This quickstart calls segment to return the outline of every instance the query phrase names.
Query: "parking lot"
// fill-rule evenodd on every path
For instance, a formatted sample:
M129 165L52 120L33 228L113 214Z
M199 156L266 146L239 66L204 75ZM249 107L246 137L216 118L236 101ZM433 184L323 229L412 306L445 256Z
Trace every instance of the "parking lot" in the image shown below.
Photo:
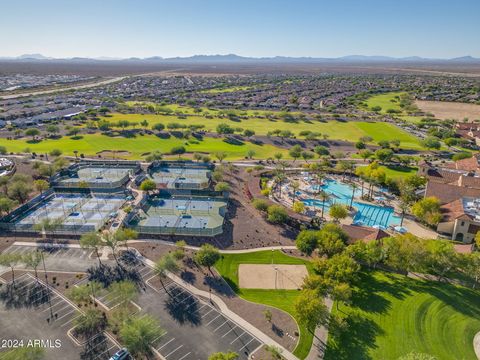
M212 352L220 352L233 351L239 354L239 359L247 359L262 343L244 329L226 317L209 303L200 299L172 281L168 281L166 285L166 291L160 286L153 284L153 273L150 268L146 267L141 270L147 284L146 291L141 293L136 302L142 309L141 314L149 314L158 319L164 332L153 344L154 348L168 360L206 359Z
M38 281L30 274L25 274L15 279L15 287L11 282L2 286L2 301L0 301L0 339L14 339L23 340L25 345L29 341L42 340L49 345L46 349L45 359L79 359L84 348L74 343L68 336L66 332L74 326L74 322L81 314L72 304L67 301L58 293L46 287L43 283ZM119 348L102 335L98 340L93 338L95 346L88 350L94 355L92 359L106 360ZM5 296L6 287L11 288L11 295Z
M92 250L87 250L79 248L70 248L46 244L40 247L20 245L13 245L6 249L3 253L11 253L24 254L31 251L42 250L45 255L45 264L48 271L72 271L84 272L85 270L93 265L98 265L98 260L93 256L91 258Z

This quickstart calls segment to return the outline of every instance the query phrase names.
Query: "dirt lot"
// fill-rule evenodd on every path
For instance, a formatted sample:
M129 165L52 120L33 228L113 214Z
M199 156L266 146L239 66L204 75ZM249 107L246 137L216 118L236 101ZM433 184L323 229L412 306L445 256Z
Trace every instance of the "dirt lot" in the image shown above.
M422 101L418 100L414 102L422 111L434 114L436 118L443 119L451 119L462 120L467 117L470 121L476 120L480 120L480 105L471 104L463 103L449 102L433 101Z
M303 280L308 274L305 265L287 265L255 264L240 264L239 269L239 284L240 288L265 289L283 289L294 290L300 288L303 282Z

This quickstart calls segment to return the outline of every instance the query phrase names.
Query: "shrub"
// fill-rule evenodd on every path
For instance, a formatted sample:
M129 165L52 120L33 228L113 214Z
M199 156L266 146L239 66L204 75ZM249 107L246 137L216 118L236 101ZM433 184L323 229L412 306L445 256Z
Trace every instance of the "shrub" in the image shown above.
M288 218L288 215L286 210L282 206L276 205L272 205L268 207L267 212L268 213L267 220L272 223L275 224L282 224L286 222Z
M253 199L252 203L255 208L260 211L267 211L269 205L267 201L262 199Z

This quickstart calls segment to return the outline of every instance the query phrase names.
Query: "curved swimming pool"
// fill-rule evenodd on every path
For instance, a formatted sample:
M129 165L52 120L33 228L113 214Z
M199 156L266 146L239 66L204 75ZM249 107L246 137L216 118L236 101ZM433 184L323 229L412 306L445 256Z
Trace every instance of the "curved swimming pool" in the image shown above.
M394 215L394 211L393 207L369 204L358 202L354 200L352 205L358 210L352 222L357 225L370 226L378 226L387 227L393 225L399 225L401 220L399 216ZM312 185L312 190L318 191L320 188L331 196L330 200L325 203L325 211L327 212L331 204L340 203L349 207L353 191L351 186L342 182L334 180L326 180L323 185ZM307 199L303 201L305 205L321 209L323 201L315 199ZM362 190L358 189L355 192L356 196Z

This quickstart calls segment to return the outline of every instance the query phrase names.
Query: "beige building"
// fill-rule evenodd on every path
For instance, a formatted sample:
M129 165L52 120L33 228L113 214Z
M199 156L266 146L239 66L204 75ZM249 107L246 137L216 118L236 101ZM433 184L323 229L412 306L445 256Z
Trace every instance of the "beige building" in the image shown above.
M437 231L441 234L448 236L453 240L465 243L473 243L476 234L480 229L480 198L463 197L442 206L441 209L443 217L441 222L437 225Z

